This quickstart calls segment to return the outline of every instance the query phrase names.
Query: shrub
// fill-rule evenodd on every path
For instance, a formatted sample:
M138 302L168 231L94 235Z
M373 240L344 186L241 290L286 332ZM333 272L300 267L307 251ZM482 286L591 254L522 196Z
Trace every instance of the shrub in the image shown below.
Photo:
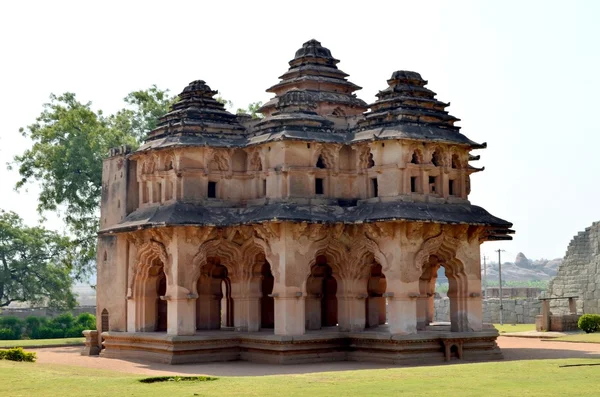
M0 331L0 340L12 340L16 339L15 336L15 334L12 329L6 328L1 328Z
M24 321L14 316L2 316L0 319L0 329L7 329L12 331L12 337L9 339L20 339L25 325ZM6 332L5 335L9 335Z
M83 336L82 332L87 329L90 329L80 325L76 325L64 331L64 337L68 338L71 337L81 337Z
M49 326L44 326L39 329L38 334L38 338L36 339L48 339L63 338L65 333L65 330L60 328L59 329L53 328Z
M579 318L578 323L579 328L587 333L592 333L600 330L600 314L584 314Z
M46 317L29 316L25 320L25 332L27 336L31 339L39 339L39 330L49 322Z
M96 317L93 315L89 313L81 313L76 319L76 325L80 326L85 330L95 330L96 328Z
M18 347L5 350L0 350L0 359L23 362L21 361L30 362L35 362L37 358L35 352L25 352L22 347Z

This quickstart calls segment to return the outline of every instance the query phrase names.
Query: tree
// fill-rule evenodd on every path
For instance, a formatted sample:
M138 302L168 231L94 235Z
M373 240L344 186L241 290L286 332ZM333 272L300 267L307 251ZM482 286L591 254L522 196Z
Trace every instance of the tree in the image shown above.
M236 114L249 114L252 118L253 119L260 119L264 116L260 113L258 111L262 105L262 102L258 101L260 102L253 102L249 104L248 104L247 108L238 108Z
M43 304L57 309L72 308L76 303L75 298L71 290L73 280L71 276L72 265L72 245L68 238L40 227L29 227L24 225L22 220L17 214L0 210L0 307L8 306L11 302L28 302L32 304Z
M66 93L60 96L50 95L50 102L44 105L44 109L34 124L20 130L23 136L30 138L34 145L21 155L15 156L14 162L21 176L16 188L21 189L31 182L39 182L41 190L38 200L38 213L64 210L64 220L69 230L75 238L75 276L80 278L91 271L91 264L95 258L96 236L99 224L99 203L101 194L102 162L110 148L122 145L137 147L147 132L156 126L158 118L166 113L174 100L166 91L153 86L149 89L130 93L123 101L129 106L107 117L100 111L94 111L91 107L91 102L81 104L73 93Z

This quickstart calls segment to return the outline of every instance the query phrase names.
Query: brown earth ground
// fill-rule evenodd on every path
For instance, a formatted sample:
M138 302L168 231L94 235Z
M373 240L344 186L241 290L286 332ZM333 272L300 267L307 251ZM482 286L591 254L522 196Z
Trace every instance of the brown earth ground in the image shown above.
M142 362L137 362L80 355L81 347L55 347L35 349L39 363L62 364L109 370L143 375L196 374L201 374L217 376L254 376L278 374L296 374L331 371L388 368L396 366L383 364L348 362L343 362L291 365L279 365L259 364L239 361L233 362L200 364L170 365ZM568 343L528 338L505 337L499 336L498 342L506 360L556 359L565 358L600 358L600 344L586 343ZM452 362L458 364L458 360Z

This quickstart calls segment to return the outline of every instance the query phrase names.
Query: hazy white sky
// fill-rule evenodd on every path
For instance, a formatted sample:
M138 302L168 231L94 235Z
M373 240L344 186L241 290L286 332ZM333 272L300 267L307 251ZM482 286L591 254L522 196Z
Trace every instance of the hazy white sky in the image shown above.
M520 251L533 258L563 256L573 235L600 218L599 148L600 38L600 1L379 1L343 2L307 1L295 2L273 1L143 1L4 1L0 6L0 110L2 130L0 136L0 208L18 212L30 224L37 222L35 186L19 194L12 190L18 178L16 171L7 171L3 165L31 144L19 135L18 128L32 123L51 93L75 92L81 101L93 101L94 107L110 113L123 106L122 98L129 92L156 84L177 94L192 80L202 79L240 107L250 102L271 98L264 90L276 83L301 43L314 38L330 49L351 81L363 87L357 94L370 104L395 69L420 72L441 101L451 102L450 113L461 119L462 132L475 141L488 143L488 149L473 152L483 157L475 166L486 166L486 171L473 175L471 202L513 223L517 232L512 242L485 243L481 251L495 260L494 248L506 249L504 260L512 259ZM61 229L61 222L51 216L45 226Z

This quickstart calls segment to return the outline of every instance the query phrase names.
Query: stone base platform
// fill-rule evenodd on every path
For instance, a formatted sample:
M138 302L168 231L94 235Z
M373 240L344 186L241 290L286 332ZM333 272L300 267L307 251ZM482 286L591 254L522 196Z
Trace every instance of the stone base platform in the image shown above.
M497 331L487 329L483 331L462 333L441 331L425 331L409 335L391 335L382 331L342 332L332 330L310 331L301 336L279 336L267 331L248 333L229 331L200 331L191 336L173 336L162 333L143 333L109 332L101 333L104 340L101 356L112 358L137 359L170 364L178 364L241 360L263 363L294 364L334 361L358 361L413 365L418 364L437 364L453 359L463 359L469 361L482 361L503 359L502 354L496 343Z

